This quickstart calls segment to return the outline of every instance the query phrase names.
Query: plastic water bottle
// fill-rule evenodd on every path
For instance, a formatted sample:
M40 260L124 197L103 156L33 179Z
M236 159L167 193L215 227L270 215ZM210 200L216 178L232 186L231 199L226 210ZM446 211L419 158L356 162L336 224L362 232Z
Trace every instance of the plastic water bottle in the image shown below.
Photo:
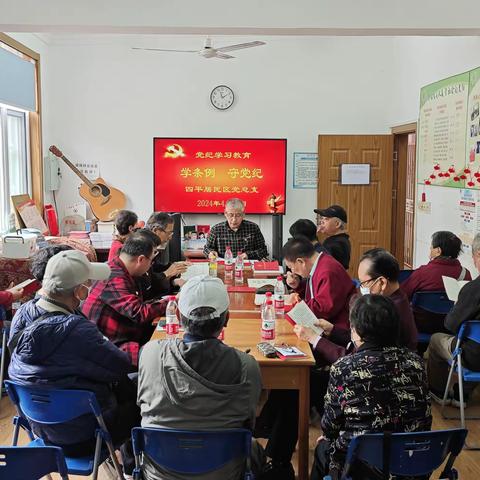
M285 287L283 281L283 277L278 275L274 290L274 303L275 313L278 315L283 315L285 311L284 301L285 293Z
M233 276L234 264L234 260L232 252L230 246L226 246L226 249L224 257L225 267L225 276L227 277L231 277Z
M265 310L263 316L261 330L261 337L262 341L267 342L273 345L275 340L275 312L272 300L267 300Z
M166 309L166 334L167 338L175 339L178 335L179 331L179 324L178 319L176 314L177 310L176 297L172 295L173 296L169 296L169 300Z
M268 300L272 300L272 292L268 291L265 293L265 297L263 303L261 307L261 315L262 321L265 312L266 306Z
M218 269L218 260L216 255L214 254L210 254L209 257L209 276L213 277L217 277Z
M235 282L238 283L243 283L244 262L241 251L239 251L236 258L235 265Z

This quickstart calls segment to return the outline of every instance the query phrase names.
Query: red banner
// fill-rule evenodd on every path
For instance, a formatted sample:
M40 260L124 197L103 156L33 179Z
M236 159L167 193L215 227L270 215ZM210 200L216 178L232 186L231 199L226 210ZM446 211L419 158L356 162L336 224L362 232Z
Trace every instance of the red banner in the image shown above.
M232 139L190 138L154 138L154 207L156 211L188 213L220 213L224 211L225 201L234 197L244 200L247 214L285 214L286 160L286 139Z

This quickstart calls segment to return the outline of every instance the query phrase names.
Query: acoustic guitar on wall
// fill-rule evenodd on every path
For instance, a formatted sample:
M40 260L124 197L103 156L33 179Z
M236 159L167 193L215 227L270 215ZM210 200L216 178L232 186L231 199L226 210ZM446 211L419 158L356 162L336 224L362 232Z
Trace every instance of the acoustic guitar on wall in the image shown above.
M108 186L102 178L98 178L93 181L89 180L73 163L67 159L58 147L53 145L48 149L51 153L60 158L80 177L84 183L79 186L79 193L82 198L87 201L94 215L101 221L113 221L119 210L124 209L126 202L125 195L120 191L112 187Z

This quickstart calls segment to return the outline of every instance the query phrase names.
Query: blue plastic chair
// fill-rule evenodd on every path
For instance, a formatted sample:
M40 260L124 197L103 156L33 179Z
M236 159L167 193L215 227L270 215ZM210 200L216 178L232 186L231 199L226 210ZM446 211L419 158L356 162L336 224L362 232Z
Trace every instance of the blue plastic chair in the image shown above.
M410 277L410 275L416 270L409 270L403 269L399 271L399 273L398 280L400 284L402 283Z
M63 480L69 480L68 472L62 449L59 447L50 446L40 447L20 447L16 446L10 447L0 446L0 478L4 479L15 480L38 479L47 475L51 478L49 474L53 472L58 472Z
M455 349L452 354L452 358L449 362L450 366L449 374L442 402L441 412L443 417L447 419L459 419L455 416L446 416L444 413L445 404L453 377L455 371L458 375L459 392L460 402L460 418L461 428L465 428L465 419L480 419L478 416L465 417L464 391L463 386L464 382L480 382L480 372L472 371L464 367L462 363L462 344L464 340L469 339L480 344L480 321L473 320L463 323L460 329ZM470 445L466 442L465 448L471 450L480 450L480 446Z
M156 463L167 470L186 475L205 474L219 469L234 459L244 458L246 463L245 480L254 478L250 468L251 438L251 431L244 429L231 429L211 431L193 431L157 428L137 428L132 429L132 439L136 465L133 476L135 480L141 480L141 454L145 453Z
M410 476L419 476L431 474L435 470L449 457L439 478L446 479L457 479L457 473L453 466L455 460L461 451L468 431L464 429L454 429L452 430L405 433L394 433L388 436L382 433L361 435L353 438L349 445L344 469L341 478L343 480L351 479L350 473L355 467L355 461L359 460L383 473L384 478L389 478L389 475ZM388 452L384 456L384 444L390 447Z
M8 380L5 384L10 398L16 407L18 415L13 418L14 427L12 445L17 446L20 427L26 430L31 440L29 446L46 446L41 438L35 438L28 422L29 420L39 423L51 425L64 423L86 414L94 414L99 427L95 432L96 442L94 456L78 457L65 457L69 474L87 476L93 473L93 480L97 479L99 466L109 455L114 465L119 479L123 479L123 472L117 461L114 447L103 418L100 407L93 392L81 390L60 390L42 386L27 386ZM107 450L102 449L102 442L106 442Z
M412 307L420 308L428 312L445 315L449 313L453 306L454 302L448 299L447 294L443 291L422 291L414 293L411 301Z
M414 293L411 303L412 307L421 309L428 312L439 315L445 315L449 313L455 303L449 300L447 294L443 291L429 291L421 292L422 291ZM429 343L432 334L419 332L417 337L418 343Z

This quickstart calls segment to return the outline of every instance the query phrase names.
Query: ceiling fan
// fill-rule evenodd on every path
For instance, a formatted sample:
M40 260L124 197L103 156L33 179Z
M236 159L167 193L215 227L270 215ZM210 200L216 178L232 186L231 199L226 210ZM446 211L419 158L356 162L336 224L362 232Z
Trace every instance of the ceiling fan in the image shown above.
M206 58L210 58L231 59L236 57L224 53L242 49L265 45L265 42L259 41L255 41L227 46L214 49L212 41L208 36L205 41L204 46L201 50L182 50L168 49L150 48L132 47L132 49L141 50L181 53L196 53Z

